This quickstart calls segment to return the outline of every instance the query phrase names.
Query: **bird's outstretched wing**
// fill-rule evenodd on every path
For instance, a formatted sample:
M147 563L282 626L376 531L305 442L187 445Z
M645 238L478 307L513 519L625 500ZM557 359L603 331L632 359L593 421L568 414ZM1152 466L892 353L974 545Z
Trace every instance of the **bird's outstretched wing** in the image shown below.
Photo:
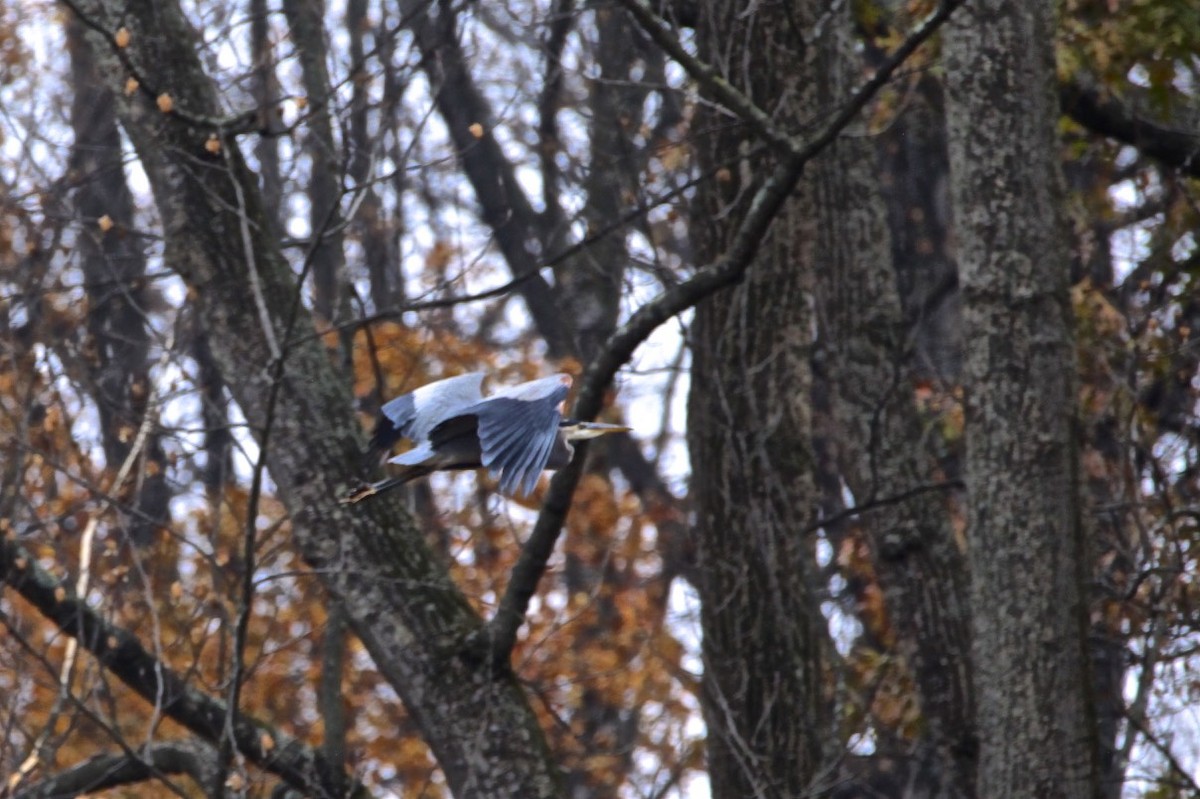
M383 405L372 434L368 458L372 463L380 456L387 453L402 437L418 442L424 440L436 425L482 399L481 386L485 375L481 371L444 379L421 387L410 393L395 398Z
M558 434L561 417L560 407L569 390L569 378L562 376L547 379L522 386L525 391L500 393L483 401L462 413L477 416L482 464L493 478L498 480L501 493L511 496L531 494L547 463Z

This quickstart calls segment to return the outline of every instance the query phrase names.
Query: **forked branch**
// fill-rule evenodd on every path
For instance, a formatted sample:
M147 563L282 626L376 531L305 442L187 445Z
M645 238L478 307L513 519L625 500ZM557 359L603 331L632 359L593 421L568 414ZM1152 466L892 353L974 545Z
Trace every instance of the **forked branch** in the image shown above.
M617 372L658 326L718 291L741 280L754 259L773 222L795 188L808 162L830 145L884 85L907 58L939 29L964 0L944 0L815 134L802 138L788 137L780 168L758 188L725 256L699 269L692 278L666 291L634 313L626 324L612 335L585 373L573 417L592 421L602 408L603 397ZM488 648L494 663L507 664L532 596L541 577L558 538L582 470L586 450L582 448L569 467L558 472L552 480L540 517L522 552L496 614L478 638L478 643ZM708 67L692 57L681 64L711 97L728 96L727 84ZM669 36L660 19L646 8L639 8L633 15L655 29L647 31L657 40ZM757 132L765 112L755 106L741 118ZM641 0L622 0L627 7L642 6ZM668 48L673 56L680 48Z

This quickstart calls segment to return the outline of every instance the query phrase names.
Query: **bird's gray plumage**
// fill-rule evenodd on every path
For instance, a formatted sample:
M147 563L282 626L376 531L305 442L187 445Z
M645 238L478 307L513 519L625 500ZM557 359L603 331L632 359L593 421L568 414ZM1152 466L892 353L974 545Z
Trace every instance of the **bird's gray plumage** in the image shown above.
M526 496L532 492L541 473L546 467L553 445L559 434L559 427L562 417L559 408L568 391L568 386L562 385L542 399L528 400L501 397L478 404L471 410L478 419L478 432L482 453L481 463L499 483L501 493L511 495L519 491Z
M480 391L483 375L474 373L432 383L384 404L373 434L370 453L373 459L387 452L402 437L414 441L414 448L388 460L405 468L401 475L358 488L343 501L352 502L438 470L485 467L505 495L530 494L536 486L541 472L548 468L560 468L570 462L573 451L569 440L629 429L624 427L591 423L563 422L561 409L570 389L571 377L563 374L504 388L485 398Z
M425 440L436 425L462 408L479 402L483 397L481 388L485 375L479 371L443 379L426 385L389 401L382 406L371 440L371 459L388 452L402 437L417 442Z

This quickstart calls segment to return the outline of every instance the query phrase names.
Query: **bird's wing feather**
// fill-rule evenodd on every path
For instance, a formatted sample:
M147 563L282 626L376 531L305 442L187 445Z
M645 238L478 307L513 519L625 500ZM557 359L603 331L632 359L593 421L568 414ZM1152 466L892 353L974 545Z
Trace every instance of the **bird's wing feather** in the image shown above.
M490 394L488 399L508 398L525 401L541 401L549 397L557 397L556 404L564 399L567 393L564 389L569 389L572 383L572 378L566 374L557 374L551 376L530 381L513 386L503 387Z
M389 463L401 465L422 465L433 458L435 454L432 448L426 443L404 452L389 459Z
M429 447L435 450L446 446L456 439L466 435L477 435L478 419L472 411L445 419L431 430L428 438L429 442Z
M522 494L528 496L536 486L541 474L545 469L549 460L550 453L558 433L558 418L554 422L554 428L552 432L544 432L539 435L536 442L530 442L527 447L525 457L515 472L514 487L516 480L522 480Z
M410 393L391 400L382 407L381 411L404 436L418 441L428 435L429 431L441 421L482 400L481 385L485 375L479 371L444 379L421 387Z
M479 371L444 379L421 387L409 393L396 397L383 405L372 434L370 453L387 453L401 437L419 442L424 439L437 424L464 408L482 400L481 385L485 375Z
M568 393L568 385L556 377L541 381L548 383L538 398L518 399L507 393L490 397L467 411L478 418L478 431L482 453L482 464L499 483L501 492L508 495L531 493L545 467L557 435L561 414L558 408Z
M382 418L387 420L397 431L402 433L412 422L416 414L415 392L396 397L384 404L380 409L380 414Z

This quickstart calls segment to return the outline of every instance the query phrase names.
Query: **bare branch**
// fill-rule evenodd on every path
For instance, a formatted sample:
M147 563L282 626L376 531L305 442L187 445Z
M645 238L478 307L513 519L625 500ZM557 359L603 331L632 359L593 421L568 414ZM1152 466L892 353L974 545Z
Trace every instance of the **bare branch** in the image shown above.
M900 65L937 30L965 0L944 0L878 68L875 72L849 99L820 132L810 138L796 137L775 129L766 113L720 76L711 65L707 65L690 55L669 32L664 23L642 0L621 0L622 4L641 22L647 33L676 59L679 64L709 93L720 100L749 127L767 141L795 156L809 160L832 141L890 79Z
M1128 714L1127 718L1130 723L1144 738L1147 742L1161 754L1166 761L1171 771L1190 794L1194 796L1200 796L1200 784L1191 775L1191 771L1174 753L1168 743L1159 739L1149 727L1147 721L1139 715Z
M538 276L541 270L561 264L654 210L684 195L700 183L713 177L717 170L712 170L708 173L702 174L631 209L612 222L591 232L587 235L498 286L472 294L441 297L433 300L415 301L367 315L335 325L330 329L340 332L350 329L364 328L376 322L398 318L407 312L419 312L442 309L502 297L517 289L525 281ZM727 169L743 158L759 155L765 148L751 148L720 166ZM310 332L290 341L291 345L321 338L328 330Z
M1144 154L1191 177L1200 177L1200 134L1193 130L1175 128L1142 116L1115 97L1103 96L1101 92L1078 81L1062 85L1059 96L1063 112L1090 131L1135 147Z
M799 532L803 536L827 526L839 523L845 520L865 513L872 510L902 503L910 499L930 493L962 489L965 485L962 480L954 479L917 486L890 496L873 498L820 519Z
M110 494L104 496L98 508L92 512L80 538L79 556L79 573L75 586L76 595L86 596L90 587L93 544L99 519L107 509L117 504L115 498L128 478L150 436L158 417L160 397L156 389L152 393L134 442L118 471ZM72 637L68 641L59 675L60 691L42 733L32 747L29 755L16 771L19 776L27 775L38 764L43 748L56 725L56 720L70 692L78 654L78 640ZM173 334L168 340L158 364L160 368L164 366L172 349Z
M620 330L613 334L586 370L573 416L585 420L594 419L601 409L605 393L617 372L658 326L716 292L740 280L753 261L769 228L795 187L809 161L831 144L909 55L928 39L965 0L945 0L848 100L839 112L808 141L793 142L778 169L758 188L725 256L701 269L690 280L673 287L639 309ZM507 663L530 601L559 535L585 460L586 442L582 442L572 463L553 477L540 517L523 549L496 613L483 632L474 637L470 644L486 646L497 663Z
M75 639L120 680L149 702L159 702L165 715L210 742L219 741L224 729L226 710L224 704L191 688L183 678L160 662L129 632L107 622L78 596L68 582L57 579L38 566L34 558L14 541L5 538L0 544L0 583L10 586L62 631ZM318 797L334 797L335 793L325 776L325 767L319 754L298 741L256 719L237 713L232 723L237 749L253 763L278 776L294 787ZM365 796L365 789L358 785L356 790Z
M142 752L100 755L64 770L15 794L12 799L71 799L82 794L143 782L165 775L185 774L203 788L208 787L213 769L213 752L206 745L173 742L149 745Z

